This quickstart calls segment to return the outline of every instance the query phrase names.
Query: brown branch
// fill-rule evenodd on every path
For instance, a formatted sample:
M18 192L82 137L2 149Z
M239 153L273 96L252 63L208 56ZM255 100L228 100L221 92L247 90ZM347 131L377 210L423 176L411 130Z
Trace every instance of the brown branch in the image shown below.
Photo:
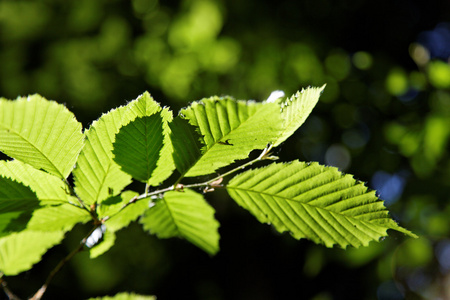
M42 297L51 281L56 274L65 264L67 262L76 254L82 250L84 246L84 243L80 243L80 245L70 253L64 259L60 261L56 267L50 273L42 287L38 290L30 300L40 300Z

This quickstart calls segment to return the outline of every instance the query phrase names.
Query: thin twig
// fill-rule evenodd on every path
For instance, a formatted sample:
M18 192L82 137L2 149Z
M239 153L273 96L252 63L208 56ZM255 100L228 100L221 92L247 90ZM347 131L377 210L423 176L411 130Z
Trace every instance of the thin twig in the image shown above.
M6 282L1 276L0 279L0 284L3 290L7 296L9 300L20 300L20 298L15 295L8 287ZM3 275L2 273L1 275Z
M198 187L207 186L216 181L243 169L261 160L268 159L277 159L277 157L271 156L270 155L270 151L273 147L273 145L269 144L261 153L258 157L250 161L231 170L212 179L201 183L198 183L185 185L183 186L187 188Z
M225 177L243 169L261 160L267 159L274 160L279 158L271 155L270 157L270 152L273 147L273 144L268 144L258 157L225 173L218 176L210 180L201 183L189 184L185 185L178 183L181 180L178 180L175 184L163 189L152 191L154 192L148 192L149 185L146 185L144 194L139 195L134 197L124 204L119 211L121 211L130 205L140 200L164 194L166 192L176 190L182 191L184 187L185 188L201 187L205 186L214 188L220 186L212 186L212 184ZM102 223L114 216L109 216L102 219Z
M45 282L42 286L33 296L30 300L40 300L42 297L53 278L64 265L74 256L78 253L82 251L87 239L93 232L98 226L94 226L81 242L77 248L76 248L63 259L58 264L50 273Z
M86 205L79 197L75 192L74 187L68 183L67 179L64 179L63 181L66 186L69 190L69 195L75 197L77 200L80 206L88 212L89 212L95 223L100 223L94 209L91 208L87 206Z

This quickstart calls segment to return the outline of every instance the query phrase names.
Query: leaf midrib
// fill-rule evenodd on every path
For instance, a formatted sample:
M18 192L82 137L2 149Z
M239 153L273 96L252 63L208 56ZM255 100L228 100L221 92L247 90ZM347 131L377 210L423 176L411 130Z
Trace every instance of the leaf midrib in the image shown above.
M19 132L2 124L0 124L0 125L7 133L5 134L15 134L33 148L47 160L45 161L48 161L53 169L56 170L59 176L59 177L64 178L64 176L51 160L48 157L48 156L33 144Z
M177 236L182 236L181 232L179 228L180 228L177 222L176 223L176 218L175 218L173 213L169 206L169 202L165 199L163 197L163 200L165 203L170 216L176 228L177 234Z
M265 195L274 198L276 204L282 210L284 214L303 236L306 237L302 229L298 227L297 223L286 212L283 205L279 205L277 200L275 200L277 198L281 200L285 200L287 205L292 206L290 203L295 202L293 203L299 204L305 207L310 207L315 210L321 215L323 214L319 211L325 211L329 213L335 219L337 218L334 216L340 216L346 219L351 223L358 223L366 227L376 226L386 230L390 227L371 222L378 219L387 219L385 218L375 218L370 220L362 220L352 216L348 216L344 214L326 209L322 207L315 206L308 203L301 202L285 197L272 195L272 194L239 188L231 187L231 189L240 190L249 193L256 193L259 195ZM270 204L265 200L263 200L272 212L274 216L281 221L284 227L289 228L280 218L278 214L274 211ZM308 210L306 208L305 211L324 232L328 233L328 231L323 227L321 222L317 221L315 217L309 214ZM308 227L315 232L315 234L321 241L325 241L322 237L323 235L317 233L316 227L312 226L308 223ZM268 217L264 211L260 207L253 197L249 196L251 200L258 209L261 212ZM336 230L342 238L349 245L354 244L349 241L347 237L337 230ZM359 236L352 233L352 234L356 240L357 239L362 246L364 242ZM336 238L337 237L331 237L334 243L340 244ZM351 233L344 225L337 221L344 229L346 231ZM307 222L299 214L298 216L302 218L303 222ZM245 208L251 212L252 210L248 208Z
M369 223L373 225L371 222L359 219L354 216L349 216L341 212L337 212L332 210L327 210L326 208L319 206L313 205L308 203L302 202L289 198L277 195L275 195L268 193L256 191L250 189L246 189L237 187L233 187L227 186L227 189L231 189L238 190L246 192L250 194L253 193L255 194L269 196L273 198L277 198L283 200L287 202L293 202L302 205L311 207L315 209L321 209L329 212L332 214L340 215L346 218L357 220L358 222L362 222ZM384 211L386 210L385 207L384 209L371 211L367 213L370 213ZM371 219L372 222L372 220L383 219L387 219L385 218L373 218L375 219ZM355 197L351 197L346 199L344 200L346 200L354 198ZM342 190L338 191L333 193L336 193L342 191ZM365 215L363 214L361 215L357 215L360 216Z

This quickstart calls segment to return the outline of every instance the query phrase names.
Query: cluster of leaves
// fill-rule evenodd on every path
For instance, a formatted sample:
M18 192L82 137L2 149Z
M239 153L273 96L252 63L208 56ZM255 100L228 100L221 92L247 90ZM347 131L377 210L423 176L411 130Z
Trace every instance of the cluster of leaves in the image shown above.
M392 220L382 201L362 183L332 167L297 161L286 163L272 163L264 167L245 171L224 183L223 178L259 161L278 159L270 153L272 148L280 145L301 126L316 104L324 87L305 89L286 99L279 98L264 102L238 101L229 97L211 97L191 104L175 117L169 109L161 106L146 92L133 101L103 115L84 132L72 113L62 105L35 95L12 101L0 98L0 150L14 160L0 161L0 271L6 275L14 275L31 268L49 248L61 242L65 234L77 224L91 222L93 226L77 250L88 249L92 259L109 250L115 244L115 233L137 219L145 230L162 238L179 237L187 240L210 254L215 254L219 249L218 221L214 217L214 210L196 188L203 187L205 192L224 187L234 200L263 223L270 223L280 232L289 231L295 239L306 238L329 247L365 246L387 235L387 229L393 229L415 237ZM259 156L219 175L218 170L239 160L247 159L252 150L263 150ZM124 189L134 180L145 183L143 194ZM182 179L205 175L215 177L205 182L184 184ZM73 173L73 186L67 179Z

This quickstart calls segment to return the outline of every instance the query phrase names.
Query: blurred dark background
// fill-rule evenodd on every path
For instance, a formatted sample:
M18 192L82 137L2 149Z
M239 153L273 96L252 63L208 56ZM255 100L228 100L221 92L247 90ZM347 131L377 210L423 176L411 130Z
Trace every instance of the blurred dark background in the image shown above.
M328 249L305 240L297 241L286 234L280 235L267 225L262 225L240 208L222 190L207 195L221 224L221 252L213 258L183 240L159 240L143 232L138 224L134 224L118 233L117 244L103 256L90 261L87 253L78 254L54 279L44 299L80 299L126 291L156 295L161 299L305 299L321 300L342 299L450 299L450 166L448 141L450 136L450 1L379 1L357 0L248 1L202 0L178 1L136 0L132 1L52 0L35 1L1 0L0 5L0 95L7 98L36 93L65 104L85 127L109 109L126 103L147 90L163 105L170 106L175 113L190 102L211 95L231 95L240 99L266 99L273 90L282 90L289 95L306 86L328 84L319 103L305 124L277 151L282 160L299 159L337 166L376 189L396 220L403 226L420 235L420 239L409 239L392 231L385 240L360 249ZM89 228L78 225L67 237L64 244L51 249L32 270L8 279L9 287L23 298L34 294L57 263L78 244Z

